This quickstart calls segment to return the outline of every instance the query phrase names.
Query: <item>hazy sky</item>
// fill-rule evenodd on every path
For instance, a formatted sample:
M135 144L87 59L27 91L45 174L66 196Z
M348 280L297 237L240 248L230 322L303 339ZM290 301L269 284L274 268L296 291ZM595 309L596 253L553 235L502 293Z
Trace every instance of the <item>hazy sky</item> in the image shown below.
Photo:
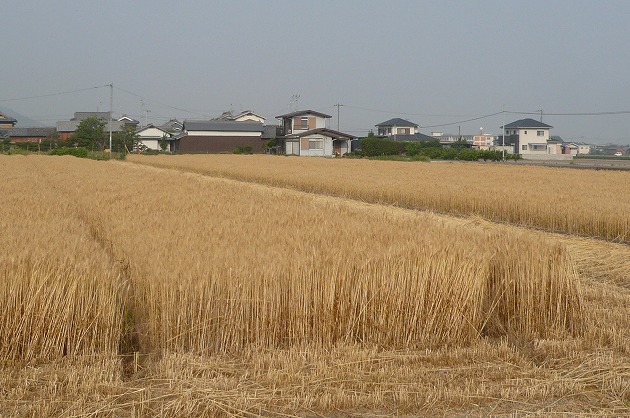
M551 132L567 140L630 143L630 113L599 116L572 116L551 114L630 111L630 1L556 0L498 1L371 1L279 1L54 1L4 0L3 5L0 104L53 127L57 120L70 118L75 111L109 110L109 87L25 100L9 100L85 89L114 83L114 115L128 114L140 120L157 124L176 116L179 120L214 117L227 110L251 109L275 123L275 116L289 111L292 95L299 95L298 109L314 109L333 115L330 128L337 128L337 103L341 103L340 130L364 136L376 124L397 116L419 123L422 132L476 133L480 128L499 135L501 124L527 117L539 119L540 115L502 114L470 122L461 121L502 111L543 112L543 121L555 127Z

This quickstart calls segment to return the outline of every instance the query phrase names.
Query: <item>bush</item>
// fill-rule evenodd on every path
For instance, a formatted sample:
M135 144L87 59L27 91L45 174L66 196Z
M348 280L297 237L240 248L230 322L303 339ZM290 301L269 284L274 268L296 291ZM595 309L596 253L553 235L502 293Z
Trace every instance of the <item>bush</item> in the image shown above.
M455 158L455 159L465 161L476 161L480 158L479 151L474 149L461 149L457 154Z
M232 152L234 154L251 154L253 153L252 149L253 150L251 145L243 145L245 146L235 148Z
M485 161L501 161L502 159L502 152L500 151L482 150L480 151L479 152L479 158L484 160Z
M33 153L30 151L25 150L17 148L15 148L7 150L7 155L29 155Z
M399 155L404 154L407 143L405 142L396 141L371 137L367 137L362 140L362 151L365 156L369 157L389 155Z
M75 147L64 147L62 148L53 149L48 152L49 155L71 155L80 158L88 158L88 149L81 147L73 148Z
M428 156L419 154L411 157L411 161L415 161L430 162L431 160Z
M512 160L516 161L522 159L522 156L519 154L506 154L505 156L506 160Z

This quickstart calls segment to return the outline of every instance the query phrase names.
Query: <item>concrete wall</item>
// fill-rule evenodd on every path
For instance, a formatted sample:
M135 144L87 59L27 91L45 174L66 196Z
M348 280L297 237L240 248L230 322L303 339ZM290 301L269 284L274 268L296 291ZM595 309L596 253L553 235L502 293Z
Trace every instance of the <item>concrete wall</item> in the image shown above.
M523 159L532 160L538 160L559 161L568 161L573 160L573 156L568 154L523 154L522 157Z

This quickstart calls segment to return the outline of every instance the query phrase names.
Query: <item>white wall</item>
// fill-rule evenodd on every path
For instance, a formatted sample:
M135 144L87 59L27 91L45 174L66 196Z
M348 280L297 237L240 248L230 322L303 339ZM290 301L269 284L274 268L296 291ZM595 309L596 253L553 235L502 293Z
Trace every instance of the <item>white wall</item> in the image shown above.
M525 129L518 129L519 141L519 145L518 154L548 154L548 152L546 144L549 139L549 129L533 128L529 128ZM532 150L532 144L545 144L545 147L538 150ZM538 131L542 131L542 136L538 136ZM523 149L523 145L527 146L525 150Z
M160 148L159 142L164 135L169 136L169 134L164 131L160 129L155 127L150 127L152 128L147 128L138 133L138 137L141 143L149 149L159 151L161 151L161 146Z
M263 117L256 116L256 115L247 114L245 115L244 115L235 119L235 121L254 121L258 122L265 123L266 119Z

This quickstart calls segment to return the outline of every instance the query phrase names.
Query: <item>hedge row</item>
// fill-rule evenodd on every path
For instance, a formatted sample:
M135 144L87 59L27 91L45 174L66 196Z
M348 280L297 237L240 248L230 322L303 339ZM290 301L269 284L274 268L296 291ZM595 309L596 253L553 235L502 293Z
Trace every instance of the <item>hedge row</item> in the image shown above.
M431 159L452 160L475 161L481 160L500 161L504 158L501 151L481 150L466 148L461 144L456 143L449 148L443 148L438 140L417 142L408 142L391 140L372 137L369 137L362 140L362 154L367 157L390 156L405 155L409 157L426 157ZM517 154L506 154L506 159L517 159L521 156Z

